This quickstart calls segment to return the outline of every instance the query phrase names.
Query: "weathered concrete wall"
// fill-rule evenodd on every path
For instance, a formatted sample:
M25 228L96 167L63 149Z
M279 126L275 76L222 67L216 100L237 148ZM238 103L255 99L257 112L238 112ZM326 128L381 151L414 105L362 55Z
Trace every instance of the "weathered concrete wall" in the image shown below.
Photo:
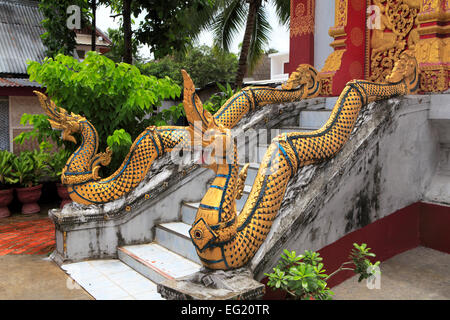
M431 202L435 202L450 205L450 107L449 94L444 94L442 95L431 95L431 104L428 118L430 121L432 126L436 129L440 146L439 161L436 172L429 187L426 192L424 197L424 201Z
M334 242L348 233L364 226L411 204L423 199L435 173L440 159L440 146L438 129L428 119L430 104L430 96L409 96L370 104L361 115L349 141L335 158L324 164L305 167L291 180L281 210L265 242L249 265L254 271L256 279L261 279L276 264L283 249L294 250L301 253L305 250L318 250Z

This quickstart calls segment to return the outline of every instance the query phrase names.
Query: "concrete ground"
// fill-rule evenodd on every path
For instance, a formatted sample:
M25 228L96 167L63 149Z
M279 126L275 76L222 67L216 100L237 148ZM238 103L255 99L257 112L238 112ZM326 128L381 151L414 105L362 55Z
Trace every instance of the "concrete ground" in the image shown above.
M441 299L450 300L450 255L424 247L419 247L398 255L382 263L381 268L380 289L368 289L365 281L358 283L356 276L333 288L334 300L379 300L383 299L392 300L404 299L435 300ZM78 286L53 262L45 255L6 255L0 257L0 300L89 300L94 299L85 290ZM31 216L25 216L17 214L5 219L0 219L0 225L17 222L46 218L48 208L43 208L42 213Z
M88 300L93 298L90 295L77 285L53 262L49 259L47 255L6 255L0 257L0 300Z
M35 255L23 254L19 255L9 254L0 256L0 300L84 300L93 299L88 293L78 286L74 284L72 279L67 276L55 263L48 258L49 254L43 255ZM19 222L23 222L46 218L48 217L48 210L59 205L59 203L47 203L41 204L41 212L33 215L24 215L20 213L20 206L12 206L11 210L12 214L9 218L0 219L0 226L6 225Z
M10 254L8 255L0 256L0 300L82 300L93 299L90 295L78 286L74 285L72 280L53 262L48 257L48 255L27 255L29 254L17 255ZM23 215L17 210L21 207L13 208L11 217L0 219L0 226L20 222L31 221L48 217L48 210L56 206L56 204L42 204L40 213L31 215Z
M359 284L356 276L349 279L332 289L335 294L333 299L338 300L450 300L450 254L423 247L416 248L395 256L381 264L380 289L368 289L365 279Z

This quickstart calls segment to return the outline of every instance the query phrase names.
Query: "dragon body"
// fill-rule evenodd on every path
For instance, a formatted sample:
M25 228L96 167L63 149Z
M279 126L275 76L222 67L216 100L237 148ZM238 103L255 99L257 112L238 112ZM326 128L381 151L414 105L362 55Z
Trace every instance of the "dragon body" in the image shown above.
M324 161L333 157L346 143L353 129L360 111L363 106L370 102L395 96L417 92L419 80L417 65L413 56L405 53L396 65L392 73L388 78L391 83L380 84L367 81L357 80L348 83L339 97L326 124L318 130L311 132L297 132L285 133L275 138L270 145L263 159L248 198L241 212L237 214L235 200L242 193L240 189L246 176L246 166L239 174L237 156L234 149L232 161L224 164L217 164L211 167L216 173L215 179L202 200L198 209L195 221L190 231L190 235L203 265L211 269L230 269L244 266L254 255L264 241L279 210L290 178L303 166Z
M106 203L118 199L136 188L147 174L154 160L166 153L170 152L175 148L190 148L194 137L192 130L187 127L168 126L156 127L149 127L136 138L132 145L128 154L120 167L111 176L101 179L98 174L101 165L105 166L110 163L112 152L108 149L104 152L98 153L98 134L94 126L85 118L79 115L71 114L64 109L56 106L54 102L42 93L36 91L42 107L45 111L53 128L63 130L62 139L76 143L73 133L81 133L81 143L77 150L70 156L62 173L62 183L67 186L71 199L76 202L85 205ZM231 128L247 113L251 110L270 103L297 101L307 97L317 96L320 90L319 84L311 79L317 76L317 72L313 67L306 65L300 65L297 71L293 73L283 89L277 89L266 87L245 88L227 101L215 115L215 122L225 128ZM193 103L193 94L190 89L191 95L184 101L185 105Z
M337 101L328 121L321 129L311 132L293 132L280 135L272 141L262 161L249 196L241 212L237 214L236 201L242 194L248 164L240 172L236 147L230 130L248 112L264 104L298 100L316 96L320 90L320 79L313 67L301 65L297 72L292 74L287 85L280 89L262 87L246 88L234 96L214 115L203 109L202 103L195 93L195 88L189 76L183 71L184 84L184 105L189 127L149 127L136 139L121 167L110 177L101 180L97 175L100 165L107 165L111 155L108 149L105 153L97 153L98 137L94 127L83 117L71 114L56 105L44 95L38 94L54 128L63 130L63 139L75 141L71 133L80 132L82 136L81 145L68 161L62 176L62 182L68 185L71 197L74 201L84 204L103 203L114 200L129 192L142 181L154 160L163 154L178 148L190 148L196 143L211 150L208 157L215 160L204 165L215 171L215 178L201 201L195 220L189 232L193 243L204 266L213 269L228 269L241 267L251 259L264 241L280 208L289 179L303 166L330 159L344 146L352 131L361 108L372 101L415 92L419 83L417 63L412 55L404 51L388 79L388 83L379 84L367 81L355 80L347 84ZM206 134L210 139L203 139Z

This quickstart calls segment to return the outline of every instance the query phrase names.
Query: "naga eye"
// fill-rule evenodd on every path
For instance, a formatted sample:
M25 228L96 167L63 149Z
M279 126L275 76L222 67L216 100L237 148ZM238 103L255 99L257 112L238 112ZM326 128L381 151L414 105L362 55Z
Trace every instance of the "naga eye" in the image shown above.
M195 230L194 232L194 236L195 238L200 240L201 239L202 239L203 234L201 230Z

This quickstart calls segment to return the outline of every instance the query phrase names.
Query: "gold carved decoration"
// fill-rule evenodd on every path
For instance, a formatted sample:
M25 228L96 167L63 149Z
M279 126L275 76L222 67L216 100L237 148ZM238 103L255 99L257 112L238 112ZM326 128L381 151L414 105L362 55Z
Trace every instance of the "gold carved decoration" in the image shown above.
M422 0L421 10L419 14L417 19L420 24L426 24L432 22L448 22L450 19L450 9L448 0ZM450 33L450 26L446 24L433 24L425 26L422 25L418 30L421 35L426 34L446 34Z
M415 41L415 55L421 70L421 74L420 89L426 92L437 92L447 90L449 86L450 52L450 40L446 37L450 32L450 25L447 24L450 20L449 0L420 0L421 11L419 13L417 19L418 28L417 29L417 41Z
M430 38L428 39L424 39L417 43L415 48L416 52L416 57L417 61L421 64L440 63L444 61L450 61L450 39L448 38L443 39L439 38Z
M434 66L430 67L426 66L421 66L420 89L426 92L441 92L447 90L449 86L448 79L450 70L448 66L440 65L438 66Z
M439 0L423 0L422 12L429 12L436 11L436 10L439 6Z
M450 70L448 62L450 61L450 38L440 39L442 38L429 38L427 39L423 39L416 44L415 53L416 58L421 68L421 81L420 85L422 90L426 92L435 92L444 91L449 87L448 80L448 75Z
M330 74L322 74L321 72L320 76L321 76L320 80L321 84L321 95L324 96L331 96L332 94L332 90L334 73Z
M335 23L334 27L331 27L329 31L329 35L335 38L338 37L345 36L345 32L344 29L347 24L348 8L348 0L335 0Z
M307 0L307 6L303 3L297 3L294 8L294 1L291 1L291 13L290 36L292 37L305 35L314 33L315 21L315 0Z
M450 25L447 23L450 19L450 15L449 0L422 0L420 13L418 15L417 20L418 24L421 24L417 31L421 35L431 35L433 34L438 35L443 35L443 38L450 33Z
M328 96L332 95L333 78L335 74L341 67L342 57L346 50L342 48L341 50L337 50L331 53L326 60L324 66L320 72L321 90L321 95Z
M401 53L405 50L407 43L407 38L415 26L420 4L417 0L373 0L374 5L378 6L380 17L378 25L373 29L370 43L372 51L371 53L370 78L371 81L384 82L386 78L391 72L395 63L399 58ZM416 37L414 30L413 37ZM391 32L386 32L388 30Z
M341 50L337 50L331 53L328 57L325 62L325 64L321 71L321 73L330 72L334 72L338 71L341 65L343 53L347 50L343 49Z

